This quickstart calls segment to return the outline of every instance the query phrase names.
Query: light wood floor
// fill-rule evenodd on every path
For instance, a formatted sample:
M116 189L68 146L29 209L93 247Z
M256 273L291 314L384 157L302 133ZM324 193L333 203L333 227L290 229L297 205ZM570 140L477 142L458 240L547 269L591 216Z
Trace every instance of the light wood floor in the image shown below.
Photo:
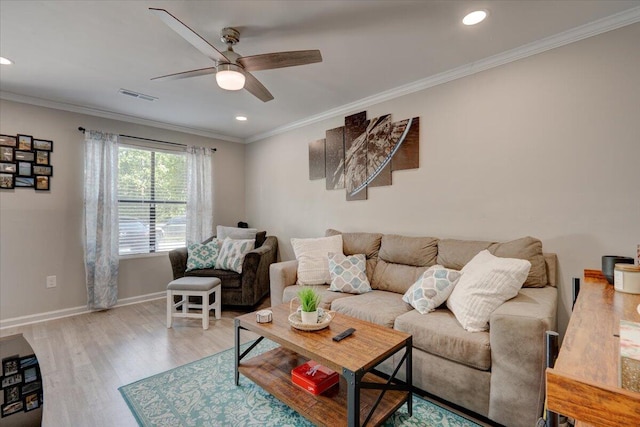
M233 318L245 312L223 310L222 319L216 320L212 315L209 330L203 330L201 320L195 319L174 319L173 329L166 329L166 299L153 301L19 327L9 328L0 332L0 336L22 333L33 348L40 364L44 383L43 427L78 426L138 426L119 391L118 387L202 358L232 347L234 343ZM270 306L268 298L255 309ZM243 340L252 339L250 333L242 333Z

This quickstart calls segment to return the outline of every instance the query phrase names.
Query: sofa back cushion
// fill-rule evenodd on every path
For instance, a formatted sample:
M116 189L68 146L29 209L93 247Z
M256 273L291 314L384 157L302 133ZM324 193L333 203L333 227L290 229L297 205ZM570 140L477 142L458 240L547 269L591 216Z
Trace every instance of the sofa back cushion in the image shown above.
M378 260L375 267L371 284L373 289L388 291L404 294L417 280L427 268L435 264L437 252L438 239L429 237L414 237L394 235L383 235Z
M527 260L531 263L531 268L523 287L545 287L548 283L545 260L542 250L542 245L541 241L532 237L526 237L503 243L490 242L486 241L477 241L446 239L439 240L438 249L437 263L451 269L460 270L476 255L483 250L487 249L493 255L504 258L513 258Z
M344 233L340 231L332 229L327 229L325 235L328 236L342 235L343 249L344 255L351 255L364 254L366 259L366 271L367 279L371 282L373 278L373 274L378 258L382 237L383 235L379 233L368 233L362 232Z

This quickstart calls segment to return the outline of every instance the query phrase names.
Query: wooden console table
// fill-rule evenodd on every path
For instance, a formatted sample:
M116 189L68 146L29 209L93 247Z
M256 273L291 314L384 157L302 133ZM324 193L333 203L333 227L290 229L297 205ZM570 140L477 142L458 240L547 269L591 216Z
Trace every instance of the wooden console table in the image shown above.
M606 282L600 271L585 270L585 279L582 285L557 359L553 369L547 369L546 380L548 409L557 413L572 417L579 421L576 426L640 426L640 393L623 389L619 386L620 352L619 334L620 320L640 322L640 315L636 309L640 301L640 296L616 292L612 286Z

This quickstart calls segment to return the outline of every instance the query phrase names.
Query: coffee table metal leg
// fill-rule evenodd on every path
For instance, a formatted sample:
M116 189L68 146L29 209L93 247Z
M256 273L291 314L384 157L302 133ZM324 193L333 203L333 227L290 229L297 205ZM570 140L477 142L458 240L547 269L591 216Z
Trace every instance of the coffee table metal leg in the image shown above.
M412 397L412 338L409 338L406 349L406 356L407 354L406 363L406 378L405 378L408 390L408 399L407 404L409 417L413 416L412 415L412 402L413 404Z
M235 351L234 364L235 372L234 370L235 380L235 385L238 386L239 384L239 371L240 349L240 323L238 319L234 319L235 339Z
M347 383L347 409L348 427L355 427L359 426L360 404L360 378L356 373L346 369L343 369L343 374Z

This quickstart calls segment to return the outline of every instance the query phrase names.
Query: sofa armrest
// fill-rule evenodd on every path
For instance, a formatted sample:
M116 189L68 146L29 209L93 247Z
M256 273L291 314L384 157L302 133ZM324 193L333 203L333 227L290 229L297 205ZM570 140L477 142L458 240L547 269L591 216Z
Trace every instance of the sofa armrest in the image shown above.
M290 260L292 261L287 261L271 264L270 269L270 287L271 305L275 306L283 303L283 295L284 289L288 286L295 285L297 280L297 274L298 260Z
M184 277L186 269L188 253L186 246L181 248L175 249L169 252L169 258L171 263L173 274L173 279L175 280L179 278Z
M543 410L545 390L544 374L545 370L545 331L556 329L557 298L557 289L550 286L543 288L523 288L516 297L506 302L493 312L490 318L491 380L489 418L504 425L534 425Z

